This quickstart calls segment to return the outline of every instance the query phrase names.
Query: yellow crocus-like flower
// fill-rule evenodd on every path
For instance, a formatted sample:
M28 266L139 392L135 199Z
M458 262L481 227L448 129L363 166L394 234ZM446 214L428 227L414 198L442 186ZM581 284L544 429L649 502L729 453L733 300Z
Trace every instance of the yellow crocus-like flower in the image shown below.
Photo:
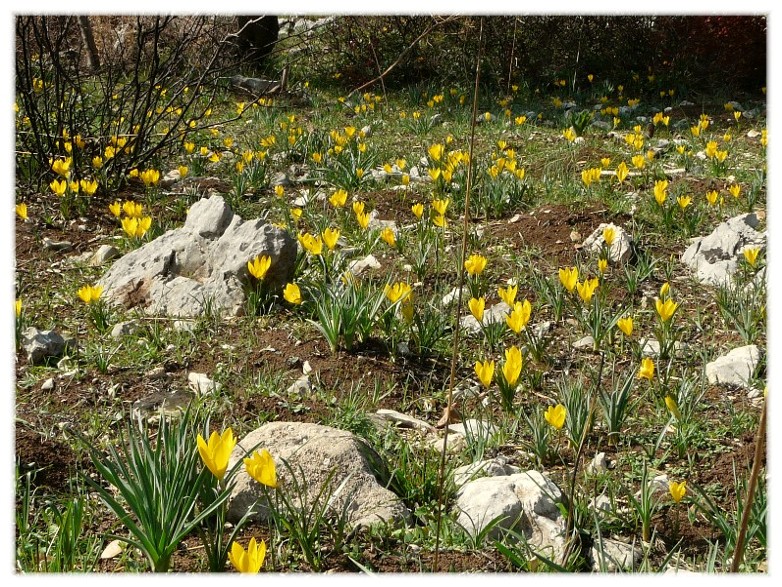
M26 203L18 203L15 207L16 214L23 220L28 220L28 212Z
M91 196L97 191L98 185L98 181L93 179L89 181L85 179L81 179L79 183L81 190L89 196Z
M484 270L487 264L487 258L481 255L477 254L472 254L469 258L464 261L464 266L467 271L469 275L473 276L480 275Z
M100 169L103 165L103 161L102 157L98 156L94 156L91 162L92 166L96 169Z
M650 357L645 357L642 361L638 373L637 378L644 378L650 381L653 379L655 366L653 361Z
M502 287L498 288L498 295L509 307L513 307L518 290L518 287L516 285L505 288Z
M692 200L691 196L678 196L677 198L677 202L680 208L683 210L688 206L691 204Z
M681 420L681 414L679 410L678 405L675 399L671 395L666 395L665 400L665 404L670 413L678 420Z
M521 351L515 345L505 350L505 362L502 370L504 378L507 384L514 387L518 381L523 365Z
M737 184L733 184L727 189L734 198L739 198L741 191L741 186Z
M139 173L140 178L146 187L155 186L157 185L160 177L160 171L153 169L147 169Z
M611 159L607 157L603 157L602 159L601 157L600 163L602 168L606 168L610 165L611 161Z
M590 187L591 183L599 183L601 172L601 168L590 168L582 171L581 178L586 187Z
M248 272L254 277L259 280L263 280L271 265L271 257L267 255L258 256L247 263Z
M133 218L140 218L143 213L143 205L132 201L125 201L122 206L122 210L128 217Z
M298 221L301 217L303 212L301 208L291 208L290 210L290 214L292 218L296 221Z
M109 145L108 147L107 145L104 151L104 155L105 159L110 159L114 157L116 153L115 149L114 147Z
M531 305L527 299L522 302L516 302L510 314L506 318L506 323L511 330L517 334L518 334L525 328L529 321L531 314Z
M625 162L621 162L617 167L616 172L616 177L621 184L627 177L629 173L629 169Z
M678 483L670 480L669 485L669 491L672 498L674 502L678 503L685 497L686 493L686 481L682 481Z
M670 288L670 283L668 282L664 282L661 287L660 290L659 294L661 299L665 299L669 296Z
M553 427L558 430L562 428L566 419L566 410L565 406L561 404L557 404L556 406L549 406L544 415L545 420Z
M113 203L108 206L108 207L110 211L115 217L119 217L121 213L122 209L121 205L119 201L114 201Z
M578 271L577 267L572 267L570 268L561 268L559 271L559 277L562 284L566 289L567 291L572 293L578 282Z
M716 158L718 162L723 163L727 157L728 155L728 151L726 150L720 150L716 152L715 157Z
M77 194L79 191L79 182L77 181L72 181L74 182L69 182L68 186L73 193Z
M192 154L195 148L195 144L192 142L186 141L183 143L183 147L188 154Z
M397 282L392 286L387 283L384 289L384 293L389 300L393 303L404 299L411 294L411 287L404 282Z
M257 543L254 537L249 542L247 551L236 541L233 542L228 557L231 563L239 573L252 573L254 574L259 572L263 564L266 552L266 546L264 541Z
M715 190L711 190L706 193L706 197L709 204L713 206L716 204L718 197L718 192Z
M422 203L417 203L411 207L411 209L414 215L419 219L421 218L424 211L424 207Z
M710 159L714 158L718 149L718 143L715 141L708 141L705 150L705 155Z
M143 237L151 225L151 217L144 217L140 218L132 217L127 217L122 219L122 228L129 237L139 238Z
M390 247L395 247L396 243L395 233L390 227L386 227L381 231L380 236Z
M197 445L199 453L204 463L210 471L217 479L222 480L227 470L230 455L237 442L230 427L221 434L219 434L214 430L206 442L200 433L197 438Z
M494 360L488 361L476 362L474 369L477 376L482 385L487 388L490 386L494 375L495 368L495 364Z
M178 168L177 169L180 175L180 179L183 179L188 175L189 169L187 166L178 166Z
M54 179L49 185L54 194L60 197L64 196L66 189L67 191L68 184L67 180L58 180Z
M323 231L322 235L324 243L325 243L329 250L333 250L335 247L340 236L340 229L333 229L329 227Z
M471 298L468 303L469 308L472 314L478 322L482 322L483 318L485 305L485 301L483 297L478 298Z
M447 227L447 221L444 215L435 215L432 219L432 221L434 225L444 229Z
M364 212L365 206L364 202L360 201L356 201L352 203L352 208L355 214L357 215Z
M362 179L364 174L364 169L362 168L356 168L355 171L356 175L358 179ZM366 148L366 145L362 144L359 144L359 150L363 152ZM363 146L363 150L362 149Z
M336 208L342 207L346 204L348 193L343 189L339 189L329 198L329 202Z
M656 298L655 304L657 312L663 322L666 322L671 319L678 306L672 299L666 299L664 303L660 298Z
M598 269L598 271L602 274L600 275L604 274L607 269L608 264L608 260L605 258L600 258L597 263Z
M636 169L642 169L645 167L646 161L645 157L642 155L636 155L631 158L631 161L633 165Z
M283 186L281 185L276 185L274 188L274 192L277 197L281 197L284 195L285 191Z
M748 247L743 250L743 255L748 264L753 267L755 266L760 250L760 248L756 247Z
M657 203L662 206L666 200L667 196L668 182L667 180L659 180L655 182L654 189L654 196Z
M577 137L577 135L575 131L571 126L563 131L563 137L569 142L574 142Z
M739 122L738 121L742 115L742 112L738 111L734 111L734 117L737 122Z
M576 288L580 297L586 304L590 303L593 296L595 290L599 284L599 280L596 278L592 278L592 279L584 281L583 284L579 282L576 284Z
M616 235L615 227L611 225L603 229L602 235L606 245L610 247L613 243Z
M437 181L441 175L442 171L440 168L432 168L428 169L428 174L433 181Z
M80 288L77 292L78 297L86 304L89 305L93 303L98 301L103 291L103 286L95 286L87 285Z
M302 298L300 289L298 285L294 283L287 283L283 291L283 296L285 300L292 304L297 305L302 304Z
M307 233L303 233L305 234L299 235L299 240L302 244L305 249L312 255L316 256L322 254L322 250L323 242L320 236L314 237Z
M22 311L22 300L20 299L16 299L14 305L15 314L17 318L21 315Z
M633 331L633 318L628 316L617 320L616 324L619 329L623 332L625 336L631 336Z
M444 144L433 144L428 149L428 153L432 160L436 161L440 161L442 157L444 150Z
M247 473L254 479L265 486L273 488L277 487L277 479L275 463L270 453L265 448L260 451L255 451L250 458L244 458L243 461Z
M72 161L71 157L63 160L61 159L57 159L52 162L52 171L53 171L64 178L67 178L70 174L70 166Z
M368 228L370 220L370 215L367 213L361 212L363 213L356 214L356 218L358 223L361 228L365 230Z

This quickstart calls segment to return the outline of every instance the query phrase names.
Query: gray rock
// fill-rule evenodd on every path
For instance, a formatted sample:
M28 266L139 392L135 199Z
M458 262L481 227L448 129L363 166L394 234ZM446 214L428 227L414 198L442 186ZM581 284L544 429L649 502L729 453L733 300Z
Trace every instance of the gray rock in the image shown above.
M435 427L427 422L394 410L386 409L378 409L376 413L381 418L397 424L400 428L410 428L420 430L428 433L436 431Z
M445 437L436 437L429 440L429 447L441 454L443 453L444 448L446 449L448 454L456 454L460 453L467 448L467 441L465 435L453 432L449 432L447 443L447 448L445 445Z
M491 439L497 434L498 430L497 426L490 422L471 418L459 423L449 425L449 432L463 435L466 439L470 440L478 438L487 439Z
M110 334L113 339L118 339L122 337L130 334L134 332L137 328L137 323L133 320L116 323L112 330Z
M345 513L348 526L353 528L367 526L384 521L399 523L406 521L411 514L398 497L386 488L388 474L380 457L363 440L349 432L317 424L298 422L272 422L264 425L244 437L235 448L229 461L229 469L241 459L250 456L252 450L268 449L276 464L279 491L285 491L292 486L292 473L296 478L310 507L328 482L328 486L320 499L329 499L329 509L338 515ZM227 520L235 523L255 504L253 518L263 520L270 518L262 486L241 467L234 478L236 482L229 501ZM288 496L295 508L302 507L297 494L291 491Z
M633 544L629 544L608 538L604 538L591 547L589 558L593 572L606 572L629 571L633 571L641 561L642 557L642 549L637 547Z
M725 355L718 358L706 365L706 376L710 384L718 383L735 385L748 388L751 379L760 360L760 349L755 345L749 345L736 348Z
M615 235L614 241L608 250L609 260L615 263L625 263L629 261L633 252L633 239L623 228L612 223L602 223L582 242L582 247L592 252L599 252L605 244L603 233L604 229L609 227L614 229Z
M586 470L587 473L592 474L602 473L608 470L608 460L604 452L598 452L595 456L591 462L587 465Z
M72 243L68 241L53 241L48 237L44 237L42 242L44 250L47 250L61 252L67 252L73 249Z
M693 239L691 244L684 252L681 259L683 263L695 271L696 277L701 283L716 285L726 285L737 270L739 257L746 246L757 246L764 250L766 246L766 234L755 230L759 222L758 218L755 213L749 213L734 217L716 227L712 233L706 236Z
M459 287L453 288L450 292L443 297L441 302L443 306L447 306L457 301L459 294ZM464 301L465 297L469 300L469 292L467 288L462 288L462 298Z
M547 557L557 560L564 546L565 521L557 505L562 499L562 494L558 487L545 475L533 470L507 476L485 477L467 483L458 490L456 500L457 521L470 535L478 535L494 520L499 518L498 524L487 533L491 539L502 535L502 529L509 529L525 536L534 549Z
M206 374L194 372L190 372L188 375L188 386L198 395L212 394L218 392L221 386L215 382L206 375Z
M642 356L657 357L660 353L660 343L655 339L640 339L639 343L641 347ZM688 346L687 344L679 341L674 341L673 347L674 353L684 349Z
M73 339L66 339L54 330L49 330L43 331L33 327L29 327L22 332L21 345L27 353L28 364L39 365L45 363L48 359L52 359L61 357L69 346L75 346Z
M348 265L348 270L355 276L359 276L367 270L370 269L380 269L382 264L371 254L361 259L351 261Z
M118 257L120 254L118 249L110 245L101 245L94 254L90 256L88 263L92 266L98 266Z
M605 512L610 512L612 509L612 503L610 498L604 494L595 497L590 501L588 505L590 509L598 513Z
M55 387L55 383L54 379L50 377L41 385L41 390L46 391L50 391L54 389Z
M173 324L173 329L178 332L184 332L191 333L195 332L196 326L196 322L193 320L175 320Z
M512 309L503 301L501 301L489 308L485 308L482 323L484 327L499 322L504 323L506 318ZM460 324L467 334L477 334L481 332L481 325L472 314L467 314L461 318ZM468 292L464 292L468 295Z
M588 335L574 342L571 346L575 349L594 348L594 338L590 335Z
M301 396L308 395L312 388L308 374L303 374L286 389L286 395L291 396Z
M471 464L458 467L453 471L453 479L456 486L460 487L473 480L480 477L488 477L505 476L515 474L519 472L519 468L507 463L507 458L501 455L492 459L477 461Z
M180 390L176 390L171 392L163 392L157 391L146 397L138 400L131 406L131 417L145 420L151 423L159 422L161 417L170 418L176 418L185 410L193 398L193 394L188 391Z
M250 279L246 263L258 255L269 255L273 260L264 281L273 290L280 289L292 276L297 247L294 239L286 232L260 219L245 221L231 211L221 196L213 196L192 204L183 227L169 231L154 240L120 258L98 282L104 289L104 296L108 301L127 307L142 306L147 313L189 318L199 316L207 309L219 314L237 315L243 312L245 304L245 284Z

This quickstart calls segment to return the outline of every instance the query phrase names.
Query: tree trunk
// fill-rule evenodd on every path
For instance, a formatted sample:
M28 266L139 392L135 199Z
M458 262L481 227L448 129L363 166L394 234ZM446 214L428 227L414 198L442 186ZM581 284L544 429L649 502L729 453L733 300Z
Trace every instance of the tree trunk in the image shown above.
M82 15L77 17L80 31L87 50L87 55L88 65L92 72L97 72L100 68L100 61L92 29L91 24L87 15Z

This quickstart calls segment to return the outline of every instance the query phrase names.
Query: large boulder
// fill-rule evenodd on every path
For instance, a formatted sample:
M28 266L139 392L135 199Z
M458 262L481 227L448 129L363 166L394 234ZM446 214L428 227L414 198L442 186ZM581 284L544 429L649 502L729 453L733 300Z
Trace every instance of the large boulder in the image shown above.
M295 508L302 508L301 497L311 508L317 499L330 501L330 510L337 515L345 512L348 526L354 528L382 522L401 523L408 519L410 513L399 497L384 487L387 474L380 458L363 440L349 432L313 423L291 422L272 422L264 425L244 437L233 450L229 462L229 470L241 459L249 457L253 450L267 449L275 461L278 479L278 491L285 492ZM236 522L256 503L254 519L267 520L269 515L264 488L241 467L235 475L236 483L229 501L228 521ZM304 497L295 490L296 486Z
M246 263L258 255L269 255L273 261L263 281L272 291L279 290L292 278L297 250L296 240L285 231L259 219L244 221L230 209L222 197L217 195L198 201L191 206L183 227L169 231L154 240L120 258L98 282L104 289L104 299L128 308L138 306L144 308L147 313L177 317L196 317L208 309L219 314L236 315L243 313L246 300L245 290L250 278Z
M755 344L739 347L707 364L705 370L709 384L725 384L743 387L748 387L755 371L760 361L761 354L759 348Z
M763 251L766 246L766 234L755 230L759 223L757 215L753 213L747 213L732 218L718 225L711 234L693 239L692 243L684 252L681 260L694 271L697 279L702 283L713 285L727 285L738 268L739 258L746 247L760 247Z

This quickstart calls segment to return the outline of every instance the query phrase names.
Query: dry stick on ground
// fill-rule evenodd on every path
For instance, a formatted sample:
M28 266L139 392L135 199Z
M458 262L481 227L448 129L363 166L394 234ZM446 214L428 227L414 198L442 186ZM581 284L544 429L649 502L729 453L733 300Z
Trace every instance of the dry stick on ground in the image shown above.
M405 55L422 39L428 35L432 30L457 18L455 14L440 21L436 21L423 32L407 47L400 53L395 61L378 76L356 88L349 93L347 97L349 97L378 81L382 81L386 75L392 71L402 60Z
M482 44L483 20L481 16L480 23L478 45L476 60L474 95L473 99L469 156L465 192L461 253L459 271L458 294L456 308L456 319L454 328L453 345L446 411L446 419L441 457L438 475L438 506L437 510L434 563L433 572L439 572L439 551L445 465L450 418L453 402L453 392L455 379L460 327L460 316L462 304L462 293L464 281L464 265L466 254L469 220L470 197L473 177L473 156L480 75L480 64L482 53Z
M743 557L746 537L749 520L751 514L755 491L758 484L762 458L765 446L766 428L766 404L764 400L761 416L756 436L755 445L754 459L748 486L748 491L740 524L739 531L733 556L733 560L731 566L731 572L738 573Z

